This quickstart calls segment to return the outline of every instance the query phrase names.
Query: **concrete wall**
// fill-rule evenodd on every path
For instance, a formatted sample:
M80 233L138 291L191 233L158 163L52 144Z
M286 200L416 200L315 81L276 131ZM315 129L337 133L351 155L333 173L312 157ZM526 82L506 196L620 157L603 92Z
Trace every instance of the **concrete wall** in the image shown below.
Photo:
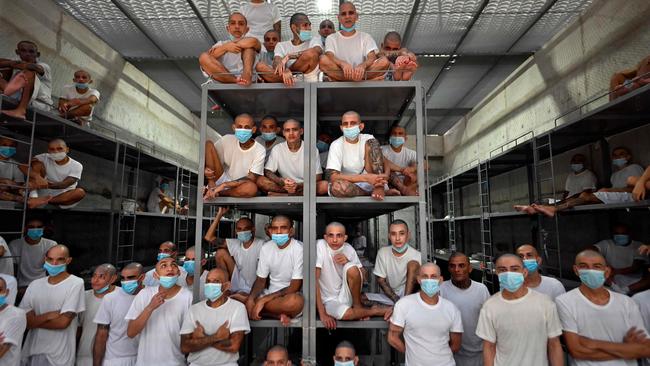
M14 52L17 41L25 39L37 42L41 54L40 60L50 65L53 79L53 95L60 95L63 85L71 83L74 71L82 67L90 72L94 80L93 86L101 92L101 99L95 111L95 115L132 135L123 139L132 141L133 137L154 142L158 147L189 159L195 164L198 160L198 118L168 93L123 58L89 30L70 16L52 1L47 0L24 0L18 1L0 0L0 57L16 58Z
M650 2L643 0L609 1L600 0L594 2L591 8L529 59L448 132L444 136L444 164L446 172L451 172L474 160L487 158L491 150L531 131L537 134L553 127L556 118L582 104L593 96L607 92L610 75L616 71L634 66L650 52ZM585 110L590 110L607 102L607 98L600 98ZM565 122L559 119L558 124Z

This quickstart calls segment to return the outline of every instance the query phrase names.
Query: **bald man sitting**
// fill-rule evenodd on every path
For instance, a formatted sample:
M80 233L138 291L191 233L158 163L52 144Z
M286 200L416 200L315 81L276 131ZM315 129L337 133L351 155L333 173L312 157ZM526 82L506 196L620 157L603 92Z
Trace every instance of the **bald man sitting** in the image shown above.
M376 200L383 200L386 195L399 195L399 191L392 189L388 189L387 183L390 170L385 161L378 141L371 134L361 134L364 125L359 114L354 111L348 111L342 115L340 129L344 134L330 145L325 176L329 183L328 191L332 196L339 197L370 196ZM323 187L317 188L324 191ZM320 186L325 185L321 182Z
M302 141L302 137L304 132L300 122L294 119L290 119L283 123L282 132L286 141L275 146L271 151L264 170L265 176L258 178L257 183L259 189L271 196L280 195L302 196L304 185L304 150ZM315 157L314 164L316 167L316 174L315 178L317 182L321 181L322 173L319 156L315 148L310 156ZM327 194L321 188L321 194ZM319 187L323 187L322 183Z
M564 287L560 281L552 277L544 276L540 274L540 268L543 260L535 247L529 244L524 244L517 248L516 253L522 260L526 269L528 270L528 274L525 279L524 285L529 288L542 293L548 296L553 300L560 295L564 294L566 291Z
M203 294L206 300L193 304L185 315L180 332L181 336L181 352L188 354L188 362L193 365L229 365L236 364L239 357L239 350L245 335L250 332L250 328L246 309L243 304L224 295L228 290L230 285L228 273L218 268L208 272Z
M80 339L77 352L76 366L93 366L93 346L97 330L97 326L94 319L105 296L113 292L116 289L114 283L117 279L117 270L112 264L106 263L96 268L91 279L91 288L84 293L85 298L86 310L79 316L81 333Z
M63 245L55 245L46 252L44 268L49 276L34 280L28 287L19 307L26 311L28 333L23 348L22 356L24 365L74 365L76 350L76 335L78 324L78 315L85 310L84 285L84 280L67 272L67 267L72 261L68 248Z
M401 126L393 126L390 131L389 144L381 147L383 155L391 171L389 181L389 186L396 188L402 195L411 196L418 194L417 175L417 155L415 151L403 145L408 139L405 128Z
M225 135L216 142L206 141L205 152L205 177L207 184L204 195L204 199L209 200L220 196L227 197L254 197L257 193L257 178L264 174L264 165L266 154L265 148L251 137L257 129L251 115L245 113L237 116L232 125L233 135Z
M380 49L377 53L377 58L386 57L390 62L391 71L386 74L386 80L403 81L407 81L411 79L418 67L417 58L415 54L407 49L402 47L402 40L400 34L394 31L391 31L386 34L382 43Z
M304 299L300 292L302 287L303 271L303 243L293 238L295 231L292 220L286 216L278 215L272 219L269 229L272 239L264 244L261 250L257 267L257 277L245 304L251 320L261 320L263 316L279 319L284 326L288 326L291 320L303 312ZM265 287L268 279L268 288Z
M260 52L261 46L260 41L253 37L245 37L249 30L246 18L240 12L233 12L229 17L226 29L232 40L221 41L217 42L212 48L200 55L199 61L203 74L211 80L215 80L222 83L236 83L240 85L247 86L251 84L254 80L253 69L254 71L256 56Z
M320 57L320 68L331 81L351 81L374 80L383 80L386 72L390 67L390 61L385 57L377 57L376 52L378 48L373 38L369 34L355 29L359 16L356 8L352 2L347 1L340 3L338 18L340 26L340 31L330 35L326 39L325 54Z
M362 294L361 290L363 283L362 265L354 248L346 242L348 237L344 225L338 222L331 222L325 229L324 239L319 239L316 244L317 248L316 273L316 304L320 319L327 329L336 329L336 320L363 320L375 316L383 316L391 309L388 307L375 305L371 307L364 307L361 300Z
M59 100L58 110L60 115L77 123L82 126L89 126L91 121L95 105L99 102L100 95L99 91L89 87L93 81L89 72L83 69L75 71L73 79L74 84L64 86L62 95Z

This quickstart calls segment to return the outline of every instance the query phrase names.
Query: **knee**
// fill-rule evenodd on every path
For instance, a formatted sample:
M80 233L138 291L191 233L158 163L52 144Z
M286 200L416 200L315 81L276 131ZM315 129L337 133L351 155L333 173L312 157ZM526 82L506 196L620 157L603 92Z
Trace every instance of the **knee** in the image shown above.
M331 68L331 61L329 57L325 54L324 54L319 57L319 63L321 68L326 70L330 68Z
M257 189L257 184L249 181L250 182L246 182L240 186L241 192L241 196L244 197L253 197L257 195L258 187Z
M631 176L627 178L627 184L628 186L632 186L636 185L637 181L638 181L638 177L634 176Z
M346 276L348 280L348 281L355 280L360 280L361 278L361 273L360 268L355 265L350 264L346 265L347 269L346 270Z
M420 263L414 260L412 260L408 262L407 267L407 271L409 272L413 272L418 271L420 267Z
M387 70L389 69L391 64L389 60L384 56L378 58L375 62L376 67L380 70Z
M216 261L220 261L222 262L226 260L229 256L229 254L228 250L224 248L219 248L221 249L217 249L215 256Z
M208 52L204 52L200 54L199 58L199 62L201 66L203 66L208 63L209 63L212 57Z
M75 190L75 194L80 198L78 199L83 199L85 197L86 193L84 189L80 188L76 188Z
M261 176L257 178L256 183L257 187L262 190L265 190L265 188L270 180L267 178L263 176Z
M302 56L306 58L311 61L315 62L319 62L319 52L313 47L303 51Z
M292 293L294 294L287 295L286 304L286 308L292 312L294 312L298 313L303 310L304 303L304 299L302 295L298 293Z

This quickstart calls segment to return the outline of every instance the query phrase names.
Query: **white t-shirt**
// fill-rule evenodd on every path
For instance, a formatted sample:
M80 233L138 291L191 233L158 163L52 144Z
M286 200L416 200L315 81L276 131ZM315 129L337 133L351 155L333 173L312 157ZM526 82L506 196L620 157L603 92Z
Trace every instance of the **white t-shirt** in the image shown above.
M642 243L632 240L631 243L626 246L619 246L614 243L613 239L606 239L595 244L595 245L606 260L608 265L616 269L625 268L631 266L636 259L647 263L649 257L639 254L638 250ZM644 269L640 269L637 273L625 274L618 274L614 276L614 282L621 286L628 286L638 281L642 278Z
M274 147L270 152L268 160L266 164L265 169L275 173L276 172L283 178L290 178L299 183L303 183L304 179L304 146L303 142L297 152L292 152L289 148L287 143L284 142ZM320 164L320 159L316 149L313 150L312 159L316 165L316 174L322 174L322 170Z
M256 136L255 141L259 143L261 146L265 148L267 154L267 158L268 160L268 155L273 148L277 145L286 141L284 138L285 137L277 136L273 142L270 147L267 147L266 142L267 141L262 138L262 136Z
M26 315L25 311L12 305L7 305L4 309L0 310L0 330L4 338L3 344L10 344L10 348L0 360L0 366L16 366L20 364L22 343L24 333L26 329Z
M385 145L381 147L383 156L390 161L396 165L402 167L406 167L411 166L417 163L417 156L415 151L404 146L402 146L401 152L395 152L390 145Z
M36 74L37 78L37 82L35 82L35 89L37 93L35 96L32 96L31 100L39 102L41 108L46 107L41 104L46 104L52 107L53 103L51 93L52 88L52 84L51 69L49 65L45 63L41 62L36 62L36 64L42 67L44 72L43 75ZM21 70L14 70L14 75L20 71Z
M46 276L45 270L43 269L44 259L46 254L49 249L58 243L48 238L41 238L39 242L33 245L28 243L21 237L10 242L9 245L13 256L21 257L15 261L18 263L18 276L17 276L19 287L27 286L33 281Z
M96 297L93 290L91 289L84 292L86 308L84 312L79 315L79 321L82 331L77 352L77 366L92 366L93 360L93 347L95 335L97 330L97 326L94 322L94 318L102 302L102 298ZM121 290L117 286L114 291Z
M282 58L287 55L288 55L304 51L316 46L320 47L320 39L315 37L308 42L303 42L297 46L293 44L291 40L280 42L276 45L275 52L275 56ZM319 72L319 68L318 66L309 74L313 73L317 74Z
M562 329L555 304L549 297L528 288L527 294L517 300L505 300L500 292L489 298L484 304L480 313L476 333L480 338L496 344L496 351L495 366L525 365L530 366L548 366L547 348L549 339L561 335Z
M555 300L558 296L567 292L564 287L560 281L552 277L545 276L541 276L541 281L539 285L535 288L529 287L536 291L549 296L551 300Z
M595 175L592 171L586 169L578 174L570 173L567 177L565 183L565 191L569 192L567 196L572 196L580 193L586 190L591 189L595 189L597 184L597 179Z
M622 342L628 330L632 327L643 329L643 319L635 302L627 296L610 291L610 298L609 303L603 306L595 304L585 297L578 287L561 296L556 299L557 307L564 331L571 332L592 339L618 343ZM583 366L602 366L606 365L613 366L626 365L633 366L637 365L636 360L591 361L585 360L574 360L574 365Z
M161 200L159 195L163 194L173 199L174 194L171 190L163 192L159 187L155 187L149 195L147 203L147 211L154 213L162 213L160 206L160 202ZM171 214L175 211L172 209L167 209L165 214Z
M127 336L128 322L125 317L133 302L136 296L128 294L118 286L114 291L104 296L104 297L94 319L94 323L99 324L109 325L109 335L106 344L106 348L104 360L114 360L122 358L136 358L138 350L138 341L139 337L131 338Z
M366 60L368 54L378 50L376 43L372 37L367 33L358 30L350 37L343 36L340 31L330 35L326 39L325 52L332 53L339 59L355 67L362 63Z
M68 100L73 99L84 99L95 96L99 102L100 94L98 90L89 87L86 92L82 94L78 92L75 85L65 85L62 89L62 93L61 98L68 99ZM85 117L78 117L86 123L91 122L94 109L94 106L92 106L90 115Z
M84 288L84 280L71 274L66 279L57 284L53 285L48 282L48 277L40 278L32 282L27 289L19 307L27 312L33 310L37 316L52 311L63 313L69 312L78 314L85 311ZM29 330L23 349L22 356L26 358L36 355L45 355L49 363L53 365L74 365L76 350L76 333L78 325L78 319L76 315L67 328L60 330L53 330L38 328Z
M350 244L346 243L336 252L332 250L324 239L319 239L316 244L317 248L317 254L316 267L321 269L319 284L323 303L338 299L343 283L345 274L343 272L344 266L334 262L333 258L336 254L341 253L347 257L349 262L362 269L362 265L355 250Z
M250 289L256 280L256 274L261 250L264 244L264 240L259 238L254 238L249 248L244 248L243 243L237 239L226 239L226 243L229 252L234 260L240 277L238 279L244 282L239 284L240 289L244 287Z
M82 164L75 160L69 157L69 161L63 165L59 165L52 159L48 158L48 154L40 154L33 157L44 164L46 172L46 179L51 182L60 182L68 177L72 177L80 180L83 168ZM78 182L76 182L71 185L62 189L48 189L54 196L76 188Z
M242 15L246 18L249 29L247 36L256 37L262 44L264 41L264 34L269 30L274 29L273 25L281 20L280 12L276 5L266 2L254 3L249 2L242 5L240 11Z
M243 62L241 57L241 53L237 53L225 52L221 57L217 59L231 74L236 75L240 75L243 71ZM225 40L223 41L219 41L211 47L213 49L222 46L232 41L229 40ZM202 68L201 71L205 77L211 77Z
M461 314L464 332L462 338L462 344L461 349L458 354L466 356L471 356L482 352L482 341L476 334L476 329L481 308L484 303L490 296L487 287L483 284L472 280L470 286L466 289L461 289L457 287L450 281L445 281L440 287L440 296L450 301L457 306Z
M645 329L650 332L650 290L646 290L636 294L631 298L638 304L640 312L644 322Z
M221 325L228 321L230 333L242 331L246 334L250 332L250 327L247 312L244 304L232 299L227 299L226 302L217 308L213 308L207 305L207 301L202 301L192 305L185 315L180 334L191 334L196 327L197 320L203 326L206 334L215 334ZM239 353L227 353L210 346L200 351L189 353L188 358L190 365L197 366L220 365L237 366L237 361L239 357Z
M15 305L15 303L18 291L18 287L16 278L13 276L1 273L0 274L0 278L1 278L5 281L7 289L9 290L9 294L7 297L6 302L10 305Z
M167 300L152 313L140 335L136 366L161 365L166 366L185 365L185 357L180 349L180 329L185 315L192 303L192 293L182 286L180 290L173 298ZM155 287L144 287L136 296L125 318L127 320L137 319L159 289Z
M432 365L451 366L455 365L453 354L449 346L450 332L457 333L463 333L463 327L460 311L453 303L441 297L438 298L438 304L430 305L423 301L419 292L404 297L396 303L390 320L391 323L404 329L406 365L413 366L427 366Z
M273 293L289 286L292 280L303 280L303 243L292 237L290 244L283 249L280 249L275 242L271 240L266 242L261 248L256 275L262 278L269 278L269 286L266 293Z
M4 238L0 237L0 247L4 247L4 253L2 257L0 257L0 274L5 274L13 276L14 275L14 271L13 267L14 263L14 259L12 257L12 253L9 247Z
M6 160L0 160L0 178L8 179L18 183L24 182L24 177L23 173L19 170L18 166L15 160L10 158Z
M159 280L154 277L155 267L145 273L145 278L143 284L148 287L154 287L158 288L159 284ZM178 279L177 284L182 287L187 287L187 283L186 279L187 277L187 273L183 267L179 265L179 271L180 271Z
M610 180L613 188L627 188L627 178L631 176L636 176L638 177L644 174L644 169L640 165L636 164L631 164L613 173Z
M421 265L421 254L417 249L410 247L399 257L393 254L392 246L385 246L387 247L380 248L377 254L375 267L373 273L375 275L382 278L386 278L390 286L397 295L403 296L405 289L408 262L415 261Z
M256 141L251 147L246 150L242 149L238 139L233 135L225 135L214 143L216 149L220 160L224 167L225 171L232 180L236 180L246 176L251 172L258 175L264 175L264 164L266 153L266 149Z
M362 174L365 167L365 143L369 140L374 138L374 136L370 134L360 134L357 143L353 144L348 142L343 135L331 143L327 160L327 169L333 169L345 175L353 175Z

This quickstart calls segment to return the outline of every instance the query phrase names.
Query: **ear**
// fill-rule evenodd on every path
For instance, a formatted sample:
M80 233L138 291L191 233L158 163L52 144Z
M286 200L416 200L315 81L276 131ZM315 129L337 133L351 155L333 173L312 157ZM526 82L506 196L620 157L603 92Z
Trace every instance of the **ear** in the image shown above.
M276 134L280 133L281 131L281 127L277 126L279 127L276 127Z
M254 125L252 128L252 133L256 133L257 129L256 125L255 127Z
M355 356L354 359L354 364L355 366L358 365L359 361L359 357L357 356Z
M139 277L138 275L137 281L141 282L143 281L145 277L145 273L141 273ZM155 271L154 272L155 274Z
M289 235L291 237L293 237L295 234L295 229L293 226L290 230Z
M158 280L160 279L160 277L156 271L155 270L154 268L153 277Z
M362 121L359 125L360 131L362 131L364 129L365 125Z
M230 281L222 283L222 289L221 287L222 293L224 293L228 290L231 289L231 282Z
M236 129L236 125L233 123L231 126L231 127L233 131L233 133Z
M572 266L575 275L579 278L579 270L578 266L574 265L573 264L573 268Z
M348 236L349 235L345 235L344 238L344 242L347 242Z
M613 269L609 266L607 266L605 272L605 279L610 278L612 270Z
M538 266L541 266L542 260L541 256L539 256L536 258L536 262L538 263Z
M525 278L528 276L528 270L524 268L523 270L523 274Z
M72 261L72 257L69 257L66 261L66 265L69 265Z
M302 136L304 133L304 129L302 128L300 128L300 135Z
M39 56L40 58L41 53L39 52L36 53L38 59Z
M205 267L207 263L207 258L206 260L205 258L201 260L201 266L204 270L204 266Z

